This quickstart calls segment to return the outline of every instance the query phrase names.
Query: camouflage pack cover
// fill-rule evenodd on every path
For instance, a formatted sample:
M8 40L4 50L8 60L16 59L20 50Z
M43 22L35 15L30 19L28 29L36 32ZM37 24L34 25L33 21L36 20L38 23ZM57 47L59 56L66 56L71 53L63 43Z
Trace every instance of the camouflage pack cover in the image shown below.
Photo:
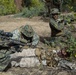
M51 13L49 14L60 14L59 10L57 8L53 8L52 10L51 8Z
M3 45L2 41L0 39L0 70L1 72L4 71L10 62L10 57L11 49L10 51L6 45Z
M0 71L4 71L10 62L10 51L6 49L0 49Z
M25 36L29 37L33 37L34 33L34 32L31 26L30 25L26 25L21 28L21 34L22 32Z

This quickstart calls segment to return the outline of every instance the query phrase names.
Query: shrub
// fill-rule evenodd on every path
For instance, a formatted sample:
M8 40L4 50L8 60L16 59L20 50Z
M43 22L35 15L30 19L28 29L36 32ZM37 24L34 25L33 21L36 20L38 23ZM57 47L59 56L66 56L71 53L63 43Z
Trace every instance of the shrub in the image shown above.
M46 9L44 7L45 5L42 1L38 0L31 0L31 5L32 7L36 7L38 10L42 10L42 11Z
M67 51L68 52L72 53L71 54L70 58L71 56L71 58L74 57L76 58L76 39L72 37L71 37L68 39L67 48L68 46Z
M73 9L76 13L76 4L74 6L73 4Z
M4 15L9 14L16 13L16 7L14 3L14 0L0 0L0 15Z
M30 18L34 16L37 16L39 13L39 9L38 9L35 7L31 7L30 9L28 8L23 8L22 12L18 14L14 15L17 17L26 17Z
M30 7L24 7L21 13L20 13L14 16L22 17L20 16L25 17L31 17L40 15L41 12L45 10L44 5L41 1L37 0L31 0L34 2L32 2ZM36 1L39 1L37 4Z
M41 4L42 3L38 0L31 0L31 6L34 7L39 7Z
M63 3L63 10L72 11L76 11L76 1L72 0L64 0ZM65 8L66 8L66 9L65 10Z

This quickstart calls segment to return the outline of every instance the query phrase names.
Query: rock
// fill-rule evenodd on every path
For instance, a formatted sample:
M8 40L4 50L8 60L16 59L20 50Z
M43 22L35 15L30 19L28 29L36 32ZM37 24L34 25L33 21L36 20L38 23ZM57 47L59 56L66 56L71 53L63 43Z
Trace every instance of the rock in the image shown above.
M12 60L11 64L13 68L14 66L17 67L21 64L17 63L19 62L13 61Z
M35 53L36 49L32 49L30 48L28 49L23 49L23 51L21 52L17 52L11 55L11 65L16 67L20 66L21 67L36 67L40 65L40 63L38 59L39 58L37 58Z
M42 63L45 67L47 65L46 60L42 60Z
M20 62L20 67L29 67L27 68L32 67L36 67L40 65L40 63L38 59L36 58L38 57L33 57L31 58L22 58Z
M72 69L71 70L75 69L76 71L76 64L72 62L65 60L60 60L58 64L58 66L68 69Z
M67 72L68 71L63 71L61 72L60 72L56 75L72 75Z
M12 61L11 63L12 67L14 67L16 63L16 61Z
M14 58L20 57L24 57L29 56L29 57L34 56L36 56L35 51L35 49L27 48L29 49L23 49L22 52L17 52L13 54L11 54L11 59Z

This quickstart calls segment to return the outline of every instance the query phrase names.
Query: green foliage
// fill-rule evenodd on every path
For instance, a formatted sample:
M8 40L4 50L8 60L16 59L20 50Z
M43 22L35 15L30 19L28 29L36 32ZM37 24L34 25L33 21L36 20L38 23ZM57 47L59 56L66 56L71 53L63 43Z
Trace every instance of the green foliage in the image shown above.
M71 57L76 57L76 39L71 36L70 36L67 43L67 52L70 52L71 54L70 58Z
M35 7L39 10L43 10L41 11L45 10L44 5L44 3L39 0L31 0L31 7Z
M41 2L38 0L31 0L31 6L33 7L37 7L41 6Z
M27 7L23 8L22 12L14 16L23 17L30 17L31 19L31 17L40 15L42 11L43 12L45 10L44 5L41 1L37 0L30 0L32 1L30 7ZM37 3L36 4L36 2L37 2Z
M76 19L76 13L74 13L75 21Z
M76 0L73 4L73 9L76 13Z
M63 10L72 11L76 11L76 1L70 0L64 0L63 3ZM65 8L66 8L66 9L65 10Z
M16 7L14 3L14 0L0 0L0 15L2 15L11 14L16 12Z

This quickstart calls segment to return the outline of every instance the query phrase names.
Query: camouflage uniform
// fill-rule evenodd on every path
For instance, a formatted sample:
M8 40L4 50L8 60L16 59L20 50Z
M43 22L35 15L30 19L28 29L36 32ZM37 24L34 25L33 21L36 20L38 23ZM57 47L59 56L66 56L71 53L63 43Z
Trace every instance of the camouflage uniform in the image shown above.
M5 49L1 49L0 52L0 71L6 70L5 69L8 65L10 62L10 51L9 51Z
M56 37L56 34L62 31L64 27L64 23L60 22L57 21L59 20L55 20L52 16L50 18L50 23L49 23L51 30L51 35L52 37ZM57 14L58 13L59 15L59 12L58 9L54 8L56 9L52 9L51 11L51 15L55 14Z
M12 39L20 40L21 42L31 43L31 45L36 46L38 44L39 41L39 36L33 30L31 26L27 25L23 27L21 27L19 29L17 29L12 32L13 33L13 36L11 37ZM10 59L10 55L12 53L12 51L14 51L14 49L12 50L12 48L11 47L8 47L8 42L4 42L4 41L6 41L6 40L2 40L2 39L0 39L0 71L4 71L7 68L8 64L10 63L11 59ZM22 38L22 37L25 37L25 38ZM3 42L3 43L2 43Z
M5 45L7 44L4 44L0 43L0 71L4 71L10 62L10 56L11 50ZM0 40L0 42L4 42L2 41Z
M52 41L56 44L57 42L57 46L59 44L61 44L60 47L62 44L61 41L65 42L67 40L66 36L67 37L70 37L68 36L72 34L71 33L68 29L66 29L64 25L64 21L56 19L53 18L53 15L58 14L59 14L59 13L58 9L54 8L51 10L51 15L49 24L51 29L51 43ZM66 40L64 39L66 38ZM63 38L63 36L64 36L64 37ZM58 42L59 42L60 43L58 43Z
M47 9L46 12L48 17L51 12L51 9L54 8L56 8L60 10L58 11L62 11L62 8L63 0L43 0L45 4L45 8Z
M13 35L12 39L16 39L21 41L22 42L26 42L24 43L30 44L30 42L32 46L36 46L37 45L39 41L39 37L34 31L31 26L27 25L21 27L20 28L13 31L12 30Z

